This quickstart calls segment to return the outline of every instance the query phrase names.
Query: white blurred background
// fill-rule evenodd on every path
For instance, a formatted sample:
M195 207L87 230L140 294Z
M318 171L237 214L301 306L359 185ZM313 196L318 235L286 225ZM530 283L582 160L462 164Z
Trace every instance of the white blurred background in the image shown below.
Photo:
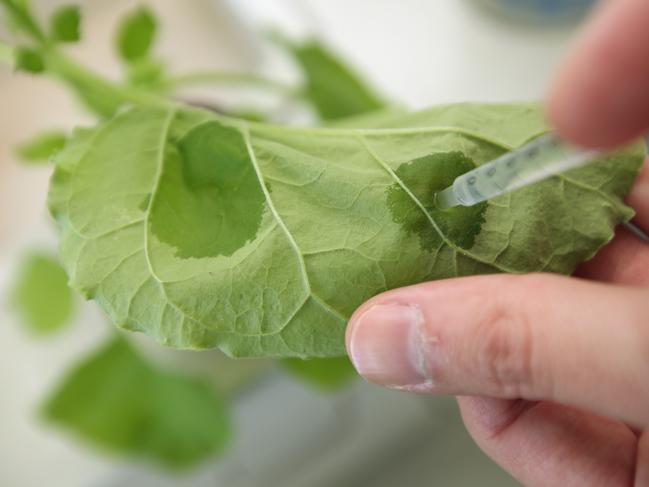
M187 485L272 486L514 485L512 481L478 451L462 428L453 400L423 398L385 391L360 382L339 394L328 395L312 391L276 373L238 397L235 406L235 439L225 457L181 478L97 453L60 432L43 426L35 417L35 407L64 370L107 335L100 312L93 305L85 306L73 329L52 340L38 341L24 332L6 305L3 292L9 286L18 256L26 248L55 248L54 232L44 210L49 168L19 165L13 157L13 147L42 129L65 128L91 121L62 86L46 79L25 76L0 67L0 385L0 486ZM270 27L295 36L316 35L351 64L387 98L413 109L441 103L472 100L501 101L541 99L554 70L576 32L575 25L534 25L515 22L490 14L471 0L152 0L145 2L154 9L163 26L157 50L175 72L210 68L264 73L274 77L290 79L294 74L289 64L268 51L258 33ZM120 71L110 43L116 19L139 2L129 0L83 0L83 42L71 52L87 64L112 77ZM59 2L36 0L32 2L45 13Z

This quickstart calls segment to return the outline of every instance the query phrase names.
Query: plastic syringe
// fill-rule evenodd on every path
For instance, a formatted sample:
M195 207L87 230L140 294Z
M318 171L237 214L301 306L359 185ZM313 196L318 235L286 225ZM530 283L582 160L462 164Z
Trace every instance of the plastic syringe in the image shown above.
M440 208L445 209L457 206L471 206L547 178L570 169L577 168L595 160L601 152L594 150L585 150L564 142L554 134L550 133L539 137L523 146L456 178L453 184L436 195L436 205Z

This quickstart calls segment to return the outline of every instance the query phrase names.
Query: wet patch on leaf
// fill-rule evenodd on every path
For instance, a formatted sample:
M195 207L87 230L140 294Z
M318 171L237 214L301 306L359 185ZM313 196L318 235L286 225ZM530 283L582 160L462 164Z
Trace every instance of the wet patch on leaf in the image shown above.
M442 244L442 237L434 227L433 222L446 238L461 247L467 249L471 247L484 222L484 215L487 204L483 203L469 207L459 207L443 210L436 207L434 201L435 193L448 187L456 177L476 167L473 161L460 152L448 152L431 154L401 165L396 171L396 174L411 194L396 183L387 190L387 205L395 222L403 226L408 233L418 235L422 249L433 252ZM413 197L421 203L427 214L417 205Z
M240 131L211 120L193 129L176 144L168 147L159 186L153 201L150 219L152 232L162 241L176 248L176 256L183 258L198 258L222 256L230 256L248 242L254 240L260 226L266 200Z

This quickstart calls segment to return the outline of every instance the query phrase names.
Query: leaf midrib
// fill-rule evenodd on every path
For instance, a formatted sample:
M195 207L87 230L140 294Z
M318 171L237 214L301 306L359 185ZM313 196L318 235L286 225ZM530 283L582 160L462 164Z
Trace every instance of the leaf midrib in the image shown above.
M285 234L298 260L303 283L307 292L307 296L305 299L281 328L280 331L288 325L310 297L323 309L342 321L346 322L347 320L341 312L335 309L313 291L303 255L293 235L286 225L276 208L264 181L264 177L259 164L252 144L248 127L243 124L240 128L246 145L251 163L255 171L261 189L267 201L270 211L278 224Z

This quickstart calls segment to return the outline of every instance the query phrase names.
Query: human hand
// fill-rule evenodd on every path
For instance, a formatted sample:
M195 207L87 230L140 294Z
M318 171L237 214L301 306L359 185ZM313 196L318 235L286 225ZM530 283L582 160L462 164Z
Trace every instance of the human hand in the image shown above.
M458 395L464 422L478 445L499 464L525 485L649 486L649 248L621 228L613 242L579 270L575 278L546 275L505 275L470 277L422 284L383 293L358 308L347 329L347 349L359 373L370 381L389 387L417 392ZM645 0L611 0L602 7L562 69L552 91L549 104L550 118L563 136L584 146L611 147L625 142L649 129L649 2ZM649 230L649 162L644 168L627 200L637 212L637 224Z

